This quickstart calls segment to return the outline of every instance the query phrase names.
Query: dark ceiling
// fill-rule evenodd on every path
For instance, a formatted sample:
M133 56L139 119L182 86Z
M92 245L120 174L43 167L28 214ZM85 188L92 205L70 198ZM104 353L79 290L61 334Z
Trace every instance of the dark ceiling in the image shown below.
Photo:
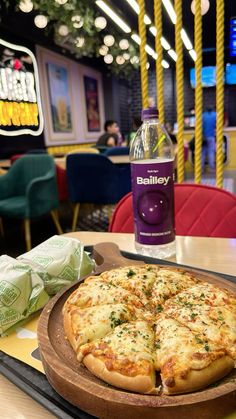
M14 0L10 2L10 7L7 12L0 1L1 12L0 33L1 37L6 32L22 39L26 39L29 42L42 44L57 50L53 42L53 33L48 29L44 31L35 27L31 13L27 14L22 12L16 13L14 10ZM203 65L215 65L215 56L216 8L216 0L210 0L210 8L206 15L203 16ZM138 21L137 16L129 4L124 0L107 0L132 28L137 32L137 25ZM236 16L236 0L225 0L225 62L236 62L236 59L229 58L229 25L230 17ZM183 0L183 26L186 30L193 44L194 36L194 17L190 8L191 0ZM174 48L174 26L163 6L163 35ZM146 0L146 12L154 22L153 13L153 0ZM193 66L193 61L184 47L185 64L188 68ZM148 42L154 49L154 37L147 30L148 38ZM164 55L168 62L174 65L173 61L165 51ZM112 28L115 23L110 22L108 28L112 33ZM88 4L97 7L92 0L88 0ZM103 67L102 60L96 60L99 65ZM150 62L154 61L150 58ZM173 5L175 0L172 0Z

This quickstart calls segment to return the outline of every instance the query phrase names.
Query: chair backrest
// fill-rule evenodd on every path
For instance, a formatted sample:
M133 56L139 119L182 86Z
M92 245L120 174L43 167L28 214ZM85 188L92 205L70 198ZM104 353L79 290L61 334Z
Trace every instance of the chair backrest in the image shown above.
M81 153L90 153L99 154L99 150L95 149L97 148L87 147L83 147L85 148L79 148L71 151L67 153L67 155Z
M187 184L175 184L174 190L175 194L175 216L176 234L186 236L220 237L231 238L236 238L236 196L222 189L205 185ZM134 227L132 203L132 197L131 193L124 197L118 204L113 215L109 228L110 232L125 232L130 233L134 231Z
M55 166L54 159L50 155L46 154L31 154L24 155L16 160L10 169L8 173L9 177L11 177L15 184L15 195L25 195L27 187L31 180L37 178L47 175L50 176L55 177Z
M110 147L103 153L107 156L118 155L129 155L130 148L125 146L124 147L122 146L118 147L118 146L116 147Z
M69 195L71 202L103 204L110 204L117 203L125 194L131 190L131 186L130 165L125 165L128 166L119 168L119 165L113 164L108 158L103 155L98 154L86 153L82 154L81 153L68 155L66 160Z

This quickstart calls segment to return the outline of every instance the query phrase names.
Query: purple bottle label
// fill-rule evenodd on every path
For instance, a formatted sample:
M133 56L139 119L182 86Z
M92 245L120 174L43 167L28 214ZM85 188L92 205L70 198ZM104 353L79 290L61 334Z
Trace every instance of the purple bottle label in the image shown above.
M174 183L173 174L174 172L173 161L158 162L149 160L148 163L134 162L131 163L132 186L133 196L134 219L135 229L135 238L138 243L149 245L158 245L170 243L175 239L174 216Z

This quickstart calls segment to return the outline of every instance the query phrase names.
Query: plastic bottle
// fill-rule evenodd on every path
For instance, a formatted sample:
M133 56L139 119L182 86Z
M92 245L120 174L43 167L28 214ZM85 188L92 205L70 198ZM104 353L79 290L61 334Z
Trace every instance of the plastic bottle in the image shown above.
M172 142L165 129L159 122L158 117L158 111L155 107L142 110L142 117L143 123L137 132L131 144L130 153L132 184L133 201L135 232L135 244L137 252L141 254L162 259L175 254L174 202L174 148Z

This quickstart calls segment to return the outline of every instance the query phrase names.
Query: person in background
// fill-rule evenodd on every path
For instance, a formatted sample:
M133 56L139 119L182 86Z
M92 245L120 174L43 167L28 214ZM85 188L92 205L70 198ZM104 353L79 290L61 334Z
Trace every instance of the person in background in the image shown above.
M120 131L120 129L116 121L114 120L107 120L104 125L104 129L105 133L99 138L97 144L95 145L103 145L112 147L115 146L121 146L123 141Z
M216 118L216 113L212 108L208 108L202 115L202 128L203 132L202 155L202 168L204 171L205 160L207 155L210 172L214 172L215 168L215 140Z
M137 131L140 127L142 125L142 121L140 117L138 116L134 116L133 119L132 124L132 128L127 137L126 145L129 146L131 142L135 136Z
M173 132L173 124L170 122L166 122L165 126L167 133L168 133L170 138L171 138L173 144L176 145L177 143L176 135Z

